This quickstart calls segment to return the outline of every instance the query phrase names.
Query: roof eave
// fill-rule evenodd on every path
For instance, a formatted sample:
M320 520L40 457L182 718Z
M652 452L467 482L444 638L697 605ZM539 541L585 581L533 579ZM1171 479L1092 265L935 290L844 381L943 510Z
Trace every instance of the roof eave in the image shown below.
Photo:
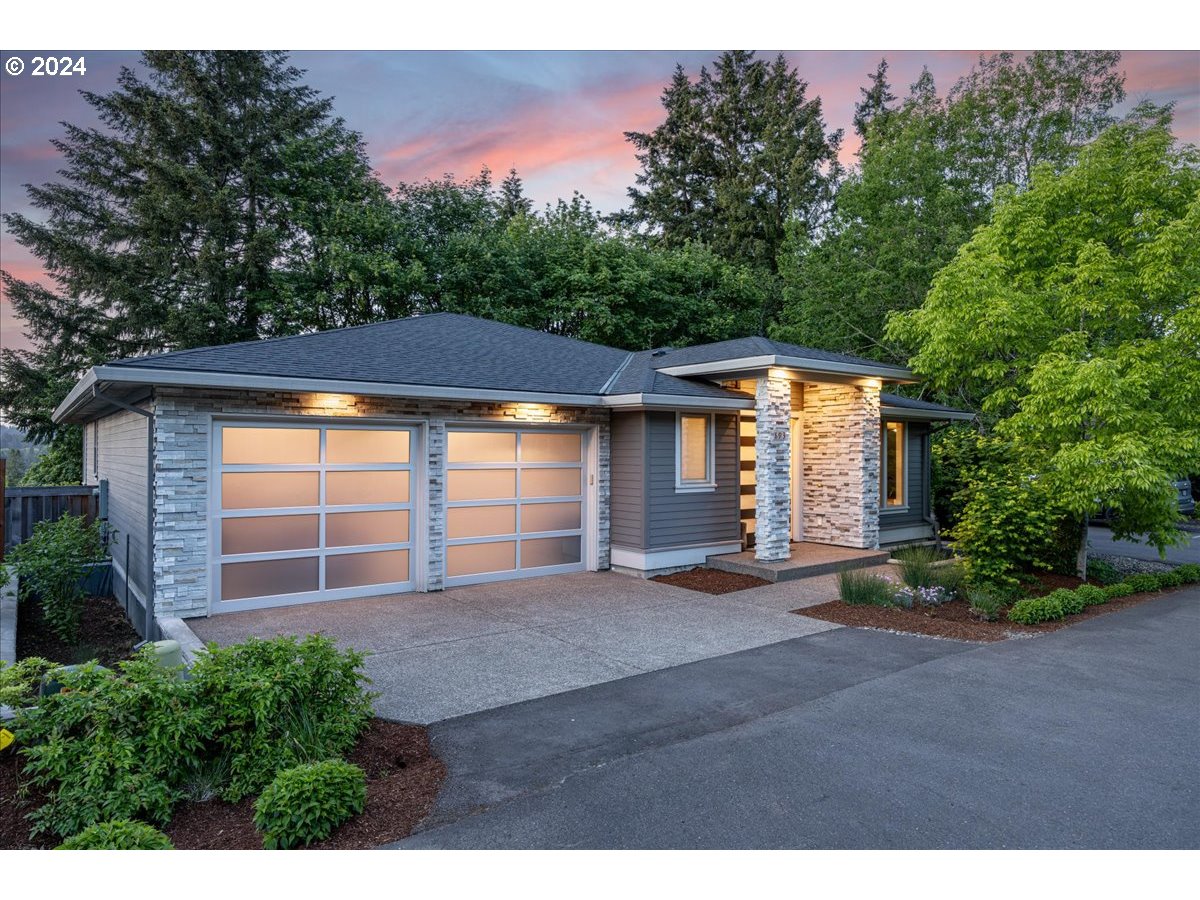
M919 381L909 369L896 366L848 363L813 358L773 355L763 355L701 363L663 367L656 370L661 373L680 377L697 376L730 375L773 368L786 368L816 375L827 374L845 376L875 377L893 383L915 383Z
M881 410L881 415L891 419L902 419L918 421L938 421L947 420L970 421L976 418L974 413L958 410L925 410L903 407L882 405Z

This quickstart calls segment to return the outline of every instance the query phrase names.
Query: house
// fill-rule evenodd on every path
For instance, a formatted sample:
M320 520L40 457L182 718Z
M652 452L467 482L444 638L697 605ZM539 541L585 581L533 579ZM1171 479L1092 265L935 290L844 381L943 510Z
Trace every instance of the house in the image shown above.
M117 588L158 616L182 617L607 568L647 575L688 566L751 546L758 560L786 560L794 540L863 548L929 538L929 425L970 414L882 392L883 384L914 381L905 368L753 337L685 348L630 352L458 314L441 313L339 330L119 360L89 369L53 415L56 421L84 425L84 483L108 482L109 517L119 536L113 563Z

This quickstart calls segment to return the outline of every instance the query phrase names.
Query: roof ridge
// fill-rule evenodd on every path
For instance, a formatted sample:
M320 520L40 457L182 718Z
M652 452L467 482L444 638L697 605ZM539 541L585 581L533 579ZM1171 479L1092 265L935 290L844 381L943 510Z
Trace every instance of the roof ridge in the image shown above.
M611 388L616 382L620 375L635 357L635 352L630 351L622 362L617 367L609 378L601 388L599 392L600 395L608 395Z

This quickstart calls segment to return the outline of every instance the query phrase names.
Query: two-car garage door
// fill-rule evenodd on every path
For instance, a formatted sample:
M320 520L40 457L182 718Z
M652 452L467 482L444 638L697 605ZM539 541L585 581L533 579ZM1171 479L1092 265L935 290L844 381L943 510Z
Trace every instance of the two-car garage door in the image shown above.
M414 588L419 543L430 539L417 498L427 497L418 427L231 422L218 424L214 433L213 518L210 534L213 612L402 592ZM449 586L584 569L585 435L578 430L450 428L447 433L445 495L445 584Z

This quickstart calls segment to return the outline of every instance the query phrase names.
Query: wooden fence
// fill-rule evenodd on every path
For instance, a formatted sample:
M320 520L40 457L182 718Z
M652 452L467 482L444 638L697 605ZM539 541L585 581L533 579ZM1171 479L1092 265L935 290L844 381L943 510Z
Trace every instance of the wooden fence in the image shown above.
M3 493L3 511L0 547L0 559L5 547L11 547L26 540L32 536L34 526L42 520L56 520L66 514L83 515L90 524L98 514L98 491L94 486L32 487L4 487L0 480L0 489Z

